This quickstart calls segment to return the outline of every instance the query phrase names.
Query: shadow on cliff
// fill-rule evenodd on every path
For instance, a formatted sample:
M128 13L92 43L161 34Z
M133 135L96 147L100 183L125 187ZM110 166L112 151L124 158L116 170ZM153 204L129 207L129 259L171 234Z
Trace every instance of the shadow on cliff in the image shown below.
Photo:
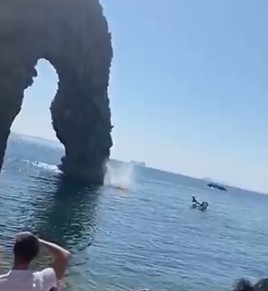
M75 252L83 250L91 244L94 238L94 235L97 229L97 213L99 194L99 190L96 188L91 188L80 185L74 184L60 176L54 176L49 178L43 177L36 177L36 188L32 190L35 192L35 200L33 203L33 213L32 217L31 228L41 236L61 244L62 245Z

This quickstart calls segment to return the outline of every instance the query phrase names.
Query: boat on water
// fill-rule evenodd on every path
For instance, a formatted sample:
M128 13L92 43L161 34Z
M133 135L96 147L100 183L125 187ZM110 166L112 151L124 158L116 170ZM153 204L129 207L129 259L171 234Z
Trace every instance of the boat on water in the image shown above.
M208 183L207 186L208 187L212 189L215 189L223 191L227 191L228 190L224 187L215 183Z

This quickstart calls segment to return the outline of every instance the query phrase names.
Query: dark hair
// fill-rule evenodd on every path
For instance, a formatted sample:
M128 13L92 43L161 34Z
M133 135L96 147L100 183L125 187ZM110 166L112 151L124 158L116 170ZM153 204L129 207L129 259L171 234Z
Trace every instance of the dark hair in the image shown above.
M23 237L19 239L15 242L13 250L15 258L15 261L21 261L24 263L29 263L35 258L36 258L39 252L39 243L38 239L34 236L29 234L29 235Z
M266 278L259 280L254 286L254 291L257 290L264 291L268 291L268 279Z
M268 279L263 279L259 280L254 286L249 280L243 279L242 279L238 281L233 290L234 291L268 291Z
M236 283L234 288L233 291L254 291L254 287L249 280L243 279L240 280Z

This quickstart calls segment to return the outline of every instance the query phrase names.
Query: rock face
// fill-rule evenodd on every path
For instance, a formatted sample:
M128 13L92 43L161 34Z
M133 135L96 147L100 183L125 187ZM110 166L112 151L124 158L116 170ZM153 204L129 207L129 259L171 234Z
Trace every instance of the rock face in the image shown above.
M24 90L33 84L33 79L37 74L35 67L39 59L46 59L53 65L57 72L59 77L58 91L51 105L52 123L58 138L65 147L65 154L59 167L69 178L97 185L103 182L106 161L109 157L112 145L111 132L111 116L107 92L112 55L111 37L99 0L1 0L0 5L0 166L1 168L12 121L20 111L23 100Z

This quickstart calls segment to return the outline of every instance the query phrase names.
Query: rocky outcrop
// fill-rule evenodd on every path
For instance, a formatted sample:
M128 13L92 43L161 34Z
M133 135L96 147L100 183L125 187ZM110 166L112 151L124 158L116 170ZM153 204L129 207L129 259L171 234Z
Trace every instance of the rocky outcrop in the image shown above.
M23 100L24 90L31 85L36 74L35 66L38 60L43 58L49 61L57 71L59 78L58 91L51 105L52 122L58 138L65 147L65 154L59 167L70 178L92 184L102 184L105 168L105 163L109 156L112 145L111 132L111 116L107 91L112 55L111 38L101 5L98 0L1 0L0 5L0 165L2 165L8 137L13 120L20 111Z

